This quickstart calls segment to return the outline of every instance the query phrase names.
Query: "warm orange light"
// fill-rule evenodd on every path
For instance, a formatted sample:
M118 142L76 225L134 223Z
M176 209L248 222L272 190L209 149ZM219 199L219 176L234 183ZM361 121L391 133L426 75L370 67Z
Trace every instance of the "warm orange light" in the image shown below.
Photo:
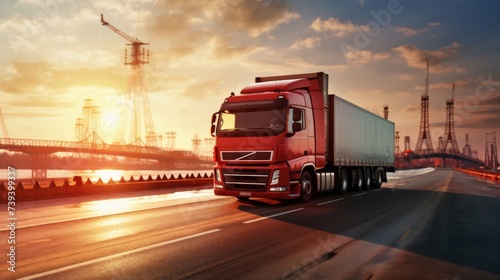
M97 181L100 177L104 183L107 183L112 177L113 181L118 182L121 178L123 175L123 170L103 169L99 170L95 170L94 172L95 174L95 178L91 179L93 181Z

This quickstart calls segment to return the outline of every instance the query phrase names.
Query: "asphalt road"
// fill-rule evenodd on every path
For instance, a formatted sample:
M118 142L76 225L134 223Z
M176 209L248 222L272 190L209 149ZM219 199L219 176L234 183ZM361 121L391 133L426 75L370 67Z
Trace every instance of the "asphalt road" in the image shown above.
M0 246L3 257L0 279L22 278L27 279L201 279L500 279L500 184L448 169L425 174L397 177L379 189L341 195L324 194L305 204L258 199L240 203L235 198L215 197L209 188L189 192L160 190L152 192L128 194L124 197L94 196L19 203L16 214L16 272L7 271L8 230L0 230ZM3 210L1 218L6 222L7 211Z

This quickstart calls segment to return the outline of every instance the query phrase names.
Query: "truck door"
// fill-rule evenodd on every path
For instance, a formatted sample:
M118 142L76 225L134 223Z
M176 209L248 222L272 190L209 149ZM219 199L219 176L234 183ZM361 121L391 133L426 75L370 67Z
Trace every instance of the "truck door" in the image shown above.
M304 109L296 107L290 107L287 118L287 127L289 163L292 170L295 171L300 171L304 163L307 161L308 155L311 151L309 145L309 137L307 129L306 114Z

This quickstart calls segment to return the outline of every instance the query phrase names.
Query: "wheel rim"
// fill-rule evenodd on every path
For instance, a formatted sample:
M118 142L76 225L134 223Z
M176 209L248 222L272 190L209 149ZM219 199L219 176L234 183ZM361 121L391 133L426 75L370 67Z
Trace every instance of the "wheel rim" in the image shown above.
M347 179L345 173L342 179L342 190L343 192L347 191Z
M309 180L305 180L303 181L303 185L302 187L304 191L304 195L306 196L310 196L312 192L312 185L310 181Z
M371 183L371 173L368 169L365 174L366 180L365 179L366 185L366 189L370 189L372 181Z
M358 190L362 190L361 189L363 185L363 178L361 170L358 170L357 174L358 176L358 181L357 179L358 185L356 186Z

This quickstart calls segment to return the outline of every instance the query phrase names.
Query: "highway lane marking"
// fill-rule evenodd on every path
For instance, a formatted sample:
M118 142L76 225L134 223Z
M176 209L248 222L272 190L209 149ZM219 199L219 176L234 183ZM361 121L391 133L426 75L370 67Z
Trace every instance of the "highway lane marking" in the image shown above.
M344 200L344 198L340 198L338 199L332 200L316 204L316 205L320 206L318 205L324 205L330 203L339 201Z
M60 223L64 223L84 220L97 218L108 217L115 215L125 214L143 211L148 210L154 210L167 207L183 205L178 203L182 199L173 199L167 201L175 201L175 203L171 204L155 206L151 206L145 205L144 207L135 209L121 209L118 211L114 211L107 213L100 213L93 211L97 213L78 217L52 221L30 224L19 226L15 229L21 229L33 227L52 225ZM212 201L222 199L228 199L231 197L215 196L213 197L201 195L197 196L189 197L188 199L194 198L192 199L202 198L206 200L199 200L193 202L201 202ZM128 200L142 201L146 201L144 198L148 196L138 197L128 198ZM94 202L84 202L86 203L80 203L84 209ZM8 228L1 228L0 232L8 231ZM123 201L121 198L115 200L117 201ZM105 200L98 200L101 201L107 201ZM185 202L188 203L193 203L191 202ZM114 201L115 199L110 199ZM210 189L210 191L214 191Z
M274 214L269 216L263 217L248 221L244 222L244 224L248 224L263 220L268 219L274 217L283 215L295 212L306 209L304 208L300 208L296 209L280 213Z
M68 266L32 275L25 277L19 279L24 280L40 278L74 269L102 262L129 255L153 249L167 245L182 241L199 237L220 231L220 228L211 230L171 240L155 244L127 251L96 259L91 260Z
M401 243L408 237L412 230L411 226L410 228L408 228L400 238L399 237L398 243Z
M361 193L353 195L351 196L354 197L359 196L367 194L367 192L362 192L364 193Z

